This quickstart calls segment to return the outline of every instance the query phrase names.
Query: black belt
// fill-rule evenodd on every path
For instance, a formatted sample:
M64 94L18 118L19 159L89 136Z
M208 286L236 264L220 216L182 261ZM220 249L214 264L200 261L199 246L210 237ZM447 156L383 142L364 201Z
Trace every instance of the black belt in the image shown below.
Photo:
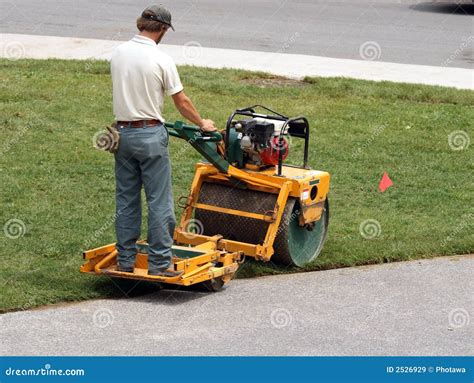
M149 119L151 120L147 120L127 121L117 121L117 125L125 125L130 127L139 128L150 126L158 125L162 124L162 122L158 120L154 119Z

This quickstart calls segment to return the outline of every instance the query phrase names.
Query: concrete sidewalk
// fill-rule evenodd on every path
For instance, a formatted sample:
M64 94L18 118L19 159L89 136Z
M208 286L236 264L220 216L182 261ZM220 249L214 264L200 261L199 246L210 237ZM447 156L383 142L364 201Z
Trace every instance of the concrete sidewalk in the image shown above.
M0 351L2 355L450 355L472 355L474 351L474 297L473 293L474 255L468 255L398 263L232 281L224 292L208 294L190 291L165 291L137 298L110 300L97 300L0 315Z
M202 47L199 43L191 41L184 46L160 44L160 48L173 57L177 64L184 65L193 65L214 68L236 68L257 71L263 71L282 76L294 78L302 78L306 76L335 77L345 77L368 80L413 83L431 85L437 85L462 89L474 89L474 71L469 69L391 63L372 61L341 59L304 55L211 48ZM1 34L0 39L0 55L10 59L29 58L42 59L49 58L72 59L109 59L112 51L121 41L14 34Z

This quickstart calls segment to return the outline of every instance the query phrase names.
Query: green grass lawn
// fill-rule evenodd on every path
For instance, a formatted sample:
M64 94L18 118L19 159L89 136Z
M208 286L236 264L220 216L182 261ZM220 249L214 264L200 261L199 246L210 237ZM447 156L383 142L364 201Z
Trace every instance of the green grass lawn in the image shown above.
M203 115L216 121L223 129L228 114L236 108L260 103L289 115L307 115L311 125L310 163L313 168L329 171L332 175L330 196L331 212L328 238L322 254L306 271L472 252L474 248L473 211L474 202L472 145L462 150L453 150L448 143L448 134L461 130L473 137L474 92L435 87L341 79L312 78L302 82L273 79L265 74L240 71L181 67L180 71L185 88ZM25 309L44 304L122 294L108 278L98 278L78 273L83 249L113 242L114 188L113 157L92 147L93 136L113 120L111 108L111 83L106 62L2 60L0 64L0 159L1 207L0 214L1 282L2 286L0 310ZM184 141L173 140L170 145L175 198L186 194L199 155L190 149L184 156L181 149ZM239 277L292 271L249 261L242 268ZM358 227L367 219L377 220L382 230L375 239L364 239ZM378 192L378 182L386 170L395 184L384 193ZM17 238L11 221L9 234L5 224L11 219L21 220L27 230ZM180 118L169 100L164 111L168 121Z

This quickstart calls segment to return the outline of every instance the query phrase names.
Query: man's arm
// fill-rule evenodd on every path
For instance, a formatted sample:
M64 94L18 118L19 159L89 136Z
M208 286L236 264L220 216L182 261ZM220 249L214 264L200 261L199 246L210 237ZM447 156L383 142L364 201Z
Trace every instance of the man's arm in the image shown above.
M217 130L215 126L213 121L208 119L202 119L192 102L183 90L171 96L172 97L175 105L178 110L181 114L183 116L190 121L201 128L202 131L211 132Z

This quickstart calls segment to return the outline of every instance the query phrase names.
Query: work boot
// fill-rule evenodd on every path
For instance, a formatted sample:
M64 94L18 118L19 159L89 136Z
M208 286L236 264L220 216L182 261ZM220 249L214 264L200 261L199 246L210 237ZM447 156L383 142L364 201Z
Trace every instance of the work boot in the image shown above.
M127 267L121 266L119 263L117 266L117 271L121 272L125 272L132 273L134 272L134 268L133 266L131 267Z
M182 271L176 271L171 268L167 268L169 269L155 270L148 270L148 274L153 276L170 277L175 277L179 276L184 272Z

